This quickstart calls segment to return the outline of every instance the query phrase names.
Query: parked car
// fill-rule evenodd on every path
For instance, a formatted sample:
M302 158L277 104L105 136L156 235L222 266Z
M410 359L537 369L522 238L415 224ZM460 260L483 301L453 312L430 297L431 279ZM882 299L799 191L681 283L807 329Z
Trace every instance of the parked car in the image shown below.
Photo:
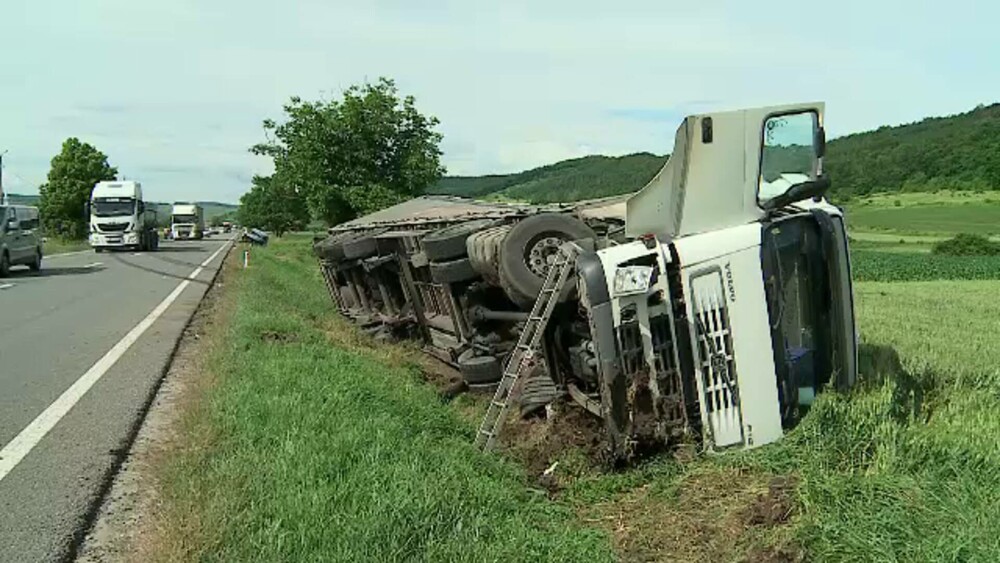
M34 271L38 271L41 267L43 253L42 244L42 239L39 232L39 211L34 207L16 206L0 206L0 278L8 275L11 267L15 265L25 265Z

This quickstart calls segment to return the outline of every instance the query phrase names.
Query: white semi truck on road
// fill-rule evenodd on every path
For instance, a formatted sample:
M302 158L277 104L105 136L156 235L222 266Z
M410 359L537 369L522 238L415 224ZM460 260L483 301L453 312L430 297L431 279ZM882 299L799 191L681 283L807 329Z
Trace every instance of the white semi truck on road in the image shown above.
M132 181L106 181L97 183L94 187L87 205L89 218L89 243L98 253L108 249L134 249L142 251L157 250L159 238L156 228L156 213L154 205L147 205L143 199L141 183Z
M171 236L174 240L187 239L193 239L200 240L204 237L205 227L203 209L197 204L175 203L172 208L171 221Z

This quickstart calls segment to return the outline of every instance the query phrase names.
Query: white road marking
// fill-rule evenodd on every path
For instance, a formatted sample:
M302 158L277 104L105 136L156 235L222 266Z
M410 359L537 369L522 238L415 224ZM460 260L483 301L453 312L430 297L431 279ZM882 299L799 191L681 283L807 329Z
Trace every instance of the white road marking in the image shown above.
M0 482L4 479L20 462L75 405L128 350L143 334L169 307L183 291L228 244L224 244L205 260L141 321L134 327L101 358L15 437L0 450Z
M83 268L94 268L100 266L104 265L103 264L102 262L96 262L83 266Z
M12 283L6 283L1 285L0 286L0 290L8 289L13 287L16 285Z

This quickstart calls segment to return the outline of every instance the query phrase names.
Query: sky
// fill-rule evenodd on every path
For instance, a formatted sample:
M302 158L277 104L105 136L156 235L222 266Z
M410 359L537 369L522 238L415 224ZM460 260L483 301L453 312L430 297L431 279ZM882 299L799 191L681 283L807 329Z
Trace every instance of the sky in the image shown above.
M827 102L825 124L830 137L933 116L954 114L997 101L1000 91L1000 42L994 37L1000 7L997 3L933 2L674 1L508 0L501 1L333 0L5 0L0 15L0 153L5 149L3 182L7 192L35 194L63 140L73 135L100 148L127 179L140 180L149 199L238 201L253 175L271 172L270 160L249 154L248 147L265 139L261 121L282 118L281 107L291 96L331 100L352 84L391 76L404 94L415 95L420 110L441 119L443 162L451 175L513 172L585 154L668 153L677 127L685 114L814 100Z

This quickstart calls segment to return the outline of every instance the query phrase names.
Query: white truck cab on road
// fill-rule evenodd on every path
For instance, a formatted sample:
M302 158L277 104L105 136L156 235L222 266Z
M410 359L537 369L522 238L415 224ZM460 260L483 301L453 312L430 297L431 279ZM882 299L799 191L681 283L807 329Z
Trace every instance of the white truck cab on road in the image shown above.
M156 228L156 210L151 206L147 207L143 199L141 184L133 181L108 181L96 183L88 203L90 222L89 244L98 252L108 249L119 249L154 250L158 248L159 237Z
M201 240L204 236L205 227L203 210L200 206L195 204L175 203L172 208L171 221L171 236L174 240L185 239L192 239Z

